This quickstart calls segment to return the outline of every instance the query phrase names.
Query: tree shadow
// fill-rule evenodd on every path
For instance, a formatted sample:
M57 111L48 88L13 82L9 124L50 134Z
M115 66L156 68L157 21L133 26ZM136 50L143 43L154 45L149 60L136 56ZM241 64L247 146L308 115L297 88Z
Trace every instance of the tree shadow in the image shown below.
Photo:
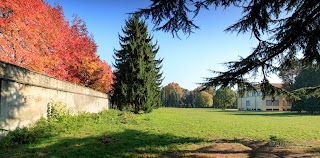
M128 129L121 132L113 133L107 133L97 136L93 136L81 138L52 138L41 140L34 145L26 145L13 149L7 149L0 151L0 157L82 157L149 157L247 157L252 158L263 157L311 157L320 156L320 148L313 148L309 150L287 146L278 146L271 142L242 139L222 139L209 141L197 138L176 136L169 134L153 134L136 130Z
M318 153L320 156L320 147L315 147L317 148L313 148L309 150L308 151L308 152L313 153Z
M237 112L237 109L213 109L212 107L212 110L208 110L208 112L212 112L225 113L230 113Z
M36 143L41 144L44 142L51 145L42 146L28 145L22 146L17 149L8 149L1 154L0 151L0 157L151 157L149 156L157 157L160 155L168 155L165 153L172 153L178 150L178 146L184 144L194 144L198 143L205 142L205 140L197 138L185 137L180 137L169 134L152 134L147 132L143 132L135 130L127 129L122 132L116 133L104 134L99 136L80 138L66 138L55 140L50 138L49 140L53 141L48 143L48 140L43 140Z
M233 115L246 116L255 116L272 117L293 117L310 116L320 116L320 115L315 115L303 113L301 114L302 113L288 112L237 112L233 113L229 113Z
M311 114L307 113L301 113L288 111L282 112L277 112L259 111L240 111L232 109L228 109L224 110L215 110L209 111L207 112L224 113L228 115L232 115L247 116L262 116L279 117L290 117L307 116L320 116L320 115Z
M23 120L21 119L20 114L21 108L26 104L26 99L23 95L22 92L26 86L21 83L30 79L29 75L30 71L21 67L8 63L0 61L0 117L0 136L4 135L9 130L13 130L17 127L20 127Z
M260 141L241 139L232 140L224 139L219 139L221 140L216 140L204 146L200 146L199 148L183 150L179 150L178 152L166 154L165 157L196 157L200 158L217 157L244 157L255 158L276 157L315 157L320 156L319 149L306 150L299 148L294 148L290 146L277 146L272 143L264 141Z

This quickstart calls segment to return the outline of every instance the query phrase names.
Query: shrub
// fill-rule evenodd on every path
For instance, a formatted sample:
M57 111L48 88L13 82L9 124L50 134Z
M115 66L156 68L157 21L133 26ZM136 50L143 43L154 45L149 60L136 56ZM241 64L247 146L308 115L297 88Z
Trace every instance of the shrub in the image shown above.
M60 101L50 101L50 103L48 105L47 113L47 117L49 121L56 120L60 120L62 117L67 115L68 114L66 104L65 104Z
M7 135L2 139L0 143L0 147L13 147L20 144L27 144L31 143L35 141L37 137L36 133L30 131L28 128L24 127L22 128L17 128L17 129L13 131L9 131Z

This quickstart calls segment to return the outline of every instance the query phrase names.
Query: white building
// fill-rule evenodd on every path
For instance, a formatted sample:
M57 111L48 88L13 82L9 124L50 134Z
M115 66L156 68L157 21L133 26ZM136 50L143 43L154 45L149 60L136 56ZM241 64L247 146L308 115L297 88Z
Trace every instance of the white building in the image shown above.
M237 100L237 105L239 110L246 110L269 111L290 111L291 109L291 103L287 101L286 97L285 96L277 95L273 101L272 98L273 97L267 96L263 99L260 89L257 89L257 92L250 92L252 91L245 92L243 96L242 97L238 95ZM281 84L271 84L274 86L279 88L283 88L283 85Z

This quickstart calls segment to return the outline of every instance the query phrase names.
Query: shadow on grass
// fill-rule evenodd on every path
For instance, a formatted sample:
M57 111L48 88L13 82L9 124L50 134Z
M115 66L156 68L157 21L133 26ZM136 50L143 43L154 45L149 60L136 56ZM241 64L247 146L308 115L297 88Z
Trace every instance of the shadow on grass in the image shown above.
M36 145L22 146L16 149L9 149L4 151L0 151L0 157L72 157L122 157L200 157L247 157L251 158L262 157L313 157L320 156L319 148L313 148L310 150L302 150L298 148L292 148L289 146L277 146L273 143L263 141L259 141L240 139L225 139L208 141L196 138L183 137L179 137L168 134L152 134L135 130L125 130L125 131L118 133L100 135L95 137L75 138L61 138L51 142L43 140L47 143L40 142ZM184 146L179 146L183 144Z
M320 116L320 115L315 115L303 113L301 114L302 113L288 112L252 112L248 111L248 112L239 111L239 112L230 113L233 115L246 116L261 116L278 117L292 117L309 116Z
M277 157L319 157L318 147L311 150L304 150L299 148L295 148L291 146L277 146L272 143L264 141L260 141L240 139L233 140L225 139L221 139L219 140L215 140L211 142L204 145L200 144L196 144L193 149L179 150L174 153L165 153L167 154L160 157L198 157L202 158L213 157L242 157L254 158Z
M316 153L320 154L320 147L316 147L318 148L313 148L309 150L307 151L311 153Z
M209 107L211 108L205 108L209 110L209 111L220 112L233 112L238 111L238 109L234 109L228 108L224 109L220 108L215 108Z
M239 111L235 109L228 109L224 110L212 110L207 112L224 113L226 113L228 115L253 116L262 116L279 117L289 117L306 116L319 116L320 118L320 115L318 114L301 113L288 111L280 112L272 112L266 111L268 112L262 111Z
M46 143L40 142L36 143L39 145L22 146L16 149L8 149L4 151L0 152L0 157L139 157L144 156L142 157L156 156L162 153L173 152L178 149L178 145L185 144L192 144L204 142L205 140L197 138L183 137L179 137L169 134L152 134L135 130L126 130L122 132L116 133L106 134L94 137L76 138L60 138L51 142L44 140L42 140ZM46 144L48 145L41 145Z

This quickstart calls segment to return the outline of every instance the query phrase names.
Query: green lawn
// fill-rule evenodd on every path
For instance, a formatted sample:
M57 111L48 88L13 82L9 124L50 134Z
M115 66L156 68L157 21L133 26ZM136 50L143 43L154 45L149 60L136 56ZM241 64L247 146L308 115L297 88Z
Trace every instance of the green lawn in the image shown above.
M149 114L136 115L112 110L93 115L85 114L75 117L70 117L62 120L57 124L51 125L45 128L52 128L53 132L31 144L20 145L10 148L0 150L0 157L116 157L159 156L159 153L163 153L174 152L188 145L206 143L221 139L232 140L242 139L253 140L262 140L267 141L272 137L299 144L308 143L320 144L320 115L302 115L290 113L252 112L227 110L201 109L160 108Z

